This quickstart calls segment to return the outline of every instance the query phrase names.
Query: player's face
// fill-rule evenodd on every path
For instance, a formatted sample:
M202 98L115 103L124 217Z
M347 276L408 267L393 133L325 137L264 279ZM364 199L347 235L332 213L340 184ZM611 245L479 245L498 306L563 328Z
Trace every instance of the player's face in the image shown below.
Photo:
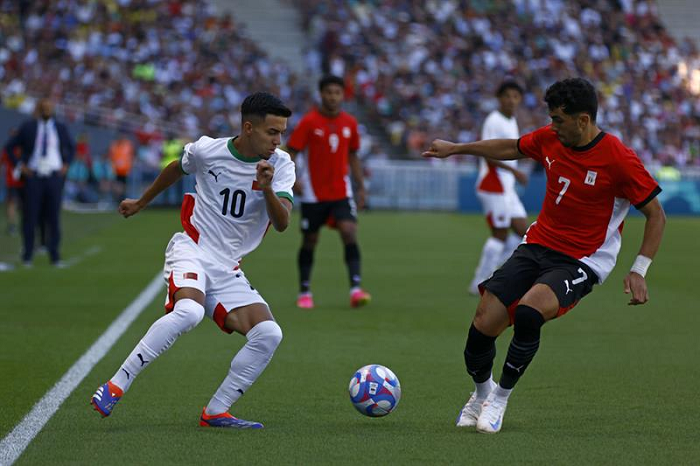
M321 97L321 103L324 110L333 114L338 112L342 103L344 95L344 91L343 87L337 84L327 84L320 93Z
M562 108L560 107L549 112L552 124L551 125L552 129L556 134L561 143L566 147L574 147L578 146L583 134L587 121L587 114L578 113L569 115L563 112Z
M265 120L260 120L255 123L251 123L249 130L251 145L255 152L260 157L265 160L269 159L276 149L281 143L281 138L286 130L287 124L287 118L275 115L266 115Z
M522 94L515 89L507 89L498 97L499 103L499 108L502 113L507 116L512 116L515 112L520 104L522 100Z

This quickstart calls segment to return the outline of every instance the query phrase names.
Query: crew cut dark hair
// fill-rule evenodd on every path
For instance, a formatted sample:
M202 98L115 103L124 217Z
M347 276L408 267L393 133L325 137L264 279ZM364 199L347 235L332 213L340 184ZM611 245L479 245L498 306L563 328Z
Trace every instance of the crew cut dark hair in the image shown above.
M318 86L321 92L325 87L332 84L336 84L340 86L344 89L345 85L343 78L335 75L327 75L320 79Z
M515 90L523 96L523 89L518 83L518 82L512 79L507 79L502 82L499 86L496 92L496 97L501 97L507 90L511 89Z
M569 78L561 81L557 81L546 90L544 100L547 104L550 111L555 109L561 107L564 113L568 115L584 112L589 114L594 123L596 120L598 104L596 91L592 84L583 78Z
M278 97L266 92L257 92L246 97L242 103L241 110L242 121L245 121L253 116L256 116L264 120L265 116L270 114L287 118L291 116L292 111L284 105Z

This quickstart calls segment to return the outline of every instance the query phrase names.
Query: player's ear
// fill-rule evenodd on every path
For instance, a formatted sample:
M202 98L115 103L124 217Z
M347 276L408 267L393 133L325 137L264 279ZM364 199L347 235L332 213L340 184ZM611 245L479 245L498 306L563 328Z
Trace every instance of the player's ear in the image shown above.
M579 128L584 129L590 124L591 120L590 115L584 112L583 112L579 114L577 119L578 121Z
M249 135L252 133L253 128L253 124L250 120L246 120L244 121L243 122L242 131L244 134Z

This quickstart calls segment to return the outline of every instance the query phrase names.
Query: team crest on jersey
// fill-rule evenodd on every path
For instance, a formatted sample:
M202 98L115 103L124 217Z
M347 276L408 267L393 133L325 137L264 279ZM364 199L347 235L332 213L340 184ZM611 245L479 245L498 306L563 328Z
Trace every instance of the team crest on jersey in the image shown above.
M597 175L597 172L589 170L585 179L585 184L593 186L595 183Z
M351 134L351 131L349 127L343 127L342 130L343 137L348 138L350 138Z

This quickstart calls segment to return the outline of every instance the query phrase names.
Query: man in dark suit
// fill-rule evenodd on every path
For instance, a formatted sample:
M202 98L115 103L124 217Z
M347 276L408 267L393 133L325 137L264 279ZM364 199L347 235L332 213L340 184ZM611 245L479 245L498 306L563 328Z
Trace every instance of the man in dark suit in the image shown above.
M52 264L60 266L59 244L60 240L60 212L65 175L74 155L75 144L65 125L55 120L53 114L53 106L50 100L44 99L37 104L37 118L25 121L6 145L7 152L15 159L14 163L19 164L25 184L25 201L23 211L23 237L24 247L22 259L26 266L31 266L34 249L34 236L38 222L46 222L48 229L47 247ZM17 160L15 151L16 147L20 149L20 155Z

